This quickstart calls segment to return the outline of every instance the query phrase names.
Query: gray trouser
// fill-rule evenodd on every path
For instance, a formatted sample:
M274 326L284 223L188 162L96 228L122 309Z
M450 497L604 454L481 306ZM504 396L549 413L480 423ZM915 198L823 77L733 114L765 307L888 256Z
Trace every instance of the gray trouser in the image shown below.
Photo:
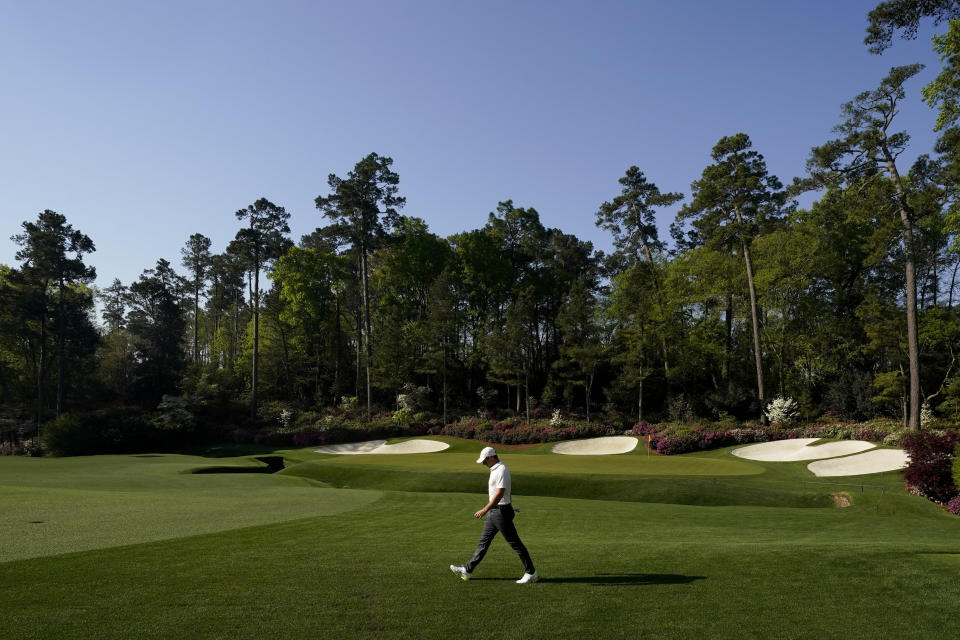
M525 573L535 573L534 565L526 548L521 540L513 522L514 512L512 505L503 505L490 510L485 517L484 526L475 552L471 560L463 567L470 574L482 560L496 534L501 531L504 538L518 555L523 565Z

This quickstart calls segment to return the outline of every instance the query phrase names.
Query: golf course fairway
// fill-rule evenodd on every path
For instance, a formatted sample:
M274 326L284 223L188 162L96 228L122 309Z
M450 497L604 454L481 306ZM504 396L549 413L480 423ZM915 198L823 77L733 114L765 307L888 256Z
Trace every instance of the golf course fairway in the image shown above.
M543 579L535 585L515 585L522 568L507 544L498 538L471 581L459 581L446 567L470 557L482 525L471 516L486 501L486 469L475 463L479 443L448 438L449 450L406 456L335 456L300 450L235 449L195 455L100 456L56 459L0 458L0 638L42 638L580 638L587 634L605 638L946 638L960 635L954 609L960 595L960 519L904 491L900 471L823 481L799 463L739 461L726 449L683 456L649 456L642 450L615 456L562 456L549 453L549 445L499 450L513 474L517 525ZM272 474L256 457L283 456L287 468Z

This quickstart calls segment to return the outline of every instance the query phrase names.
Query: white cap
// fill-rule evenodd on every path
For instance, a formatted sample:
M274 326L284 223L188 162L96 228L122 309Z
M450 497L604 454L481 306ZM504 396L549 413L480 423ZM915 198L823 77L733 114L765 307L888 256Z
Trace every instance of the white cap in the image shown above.
M488 457L497 456L496 450L492 447L486 447L481 451L480 456L476 462L479 463L483 463Z

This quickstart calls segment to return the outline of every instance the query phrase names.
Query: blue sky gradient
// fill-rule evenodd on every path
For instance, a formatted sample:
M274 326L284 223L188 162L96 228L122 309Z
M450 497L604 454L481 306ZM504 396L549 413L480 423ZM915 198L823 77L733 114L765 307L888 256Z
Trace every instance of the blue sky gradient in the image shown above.
M55 209L94 240L99 287L119 278L127 285L162 256L180 267L180 249L192 233L204 233L221 252L239 227L233 213L263 196L290 211L294 240L325 223L313 206L315 196L328 193L327 174L344 175L370 151L392 157L407 204L402 213L423 218L441 236L481 227L502 199L539 210L542 222L609 249L609 235L594 225L599 204L619 194L618 179L634 164L663 190L688 194L719 137L744 131L784 183L801 174L810 148L827 140L845 102L861 91L874 88L891 66L924 61L928 69L910 82L899 125L914 137L905 162L932 150L934 113L919 100L919 89L934 76L940 64L930 46L930 24L911 42L898 41L884 56L871 56L862 42L872 0L759 0L648 2L372 2L0 2L0 263L14 265L15 244L7 238L44 209ZM679 206L661 213L663 235Z

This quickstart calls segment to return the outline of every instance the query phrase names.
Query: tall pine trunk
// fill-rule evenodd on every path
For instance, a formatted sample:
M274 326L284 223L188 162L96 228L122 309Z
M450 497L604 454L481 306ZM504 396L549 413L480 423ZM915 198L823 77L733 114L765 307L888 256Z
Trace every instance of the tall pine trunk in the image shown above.
M58 316L58 363L56 416L58 417L63 413L65 392L64 388L65 370L65 326L64 293L65 286L62 280L59 283Z
M254 300L254 329L253 352L252 372L251 415L251 419L256 419L257 414L258 394L258 386L259 334L259 262L255 260L254 271L253 302Z
M641 423L643 420L643 379L642 376L639 383L638 398L638 423Z
M37 400L38 404L37 411L37 438L41 433L41 425L43 421L44 411L44 383L46 376L46 282L43 289L40 321L40 354L38 368L38 377L37 381L38 387Z
M371 369L372 349L370 340L371 328L369 296L368 285L368 276L367 271L368 263L366 248L361 248L361 265L363 316L363 336L365 360L366 380L367 418L369 421L372 416Z
M199 364L198 332L199 295L199 287L195 285L194 308L193 346L194 358L194 363Z
M897 169L894 156L884 144L882 148L890 175L896 191L902 228L905 262L907 329L907 338L909 369L909 429L920 430L921 397L917 307L917 292L915 254L913 239L913 210L908 202L901 178Z
M335 333L334 356L334 377L333 386L334 406L339 401L340 387L340 371L341 349L340 299L339 292L337 291L335 303L336 307L335 318Z
M657 301L659 321L661 333L660 337L664 366L665 376L669 390L669 376L670 370L668 344L664 333L666 321L663 302L663 298L655 268L651 250L645 236L643 239L643 247L648 264L650 268L651 277Z
M751 308L751 316L756 370L757 378L758 398L761 409L761 423L766 425L766 418L763 412L765 405L765 396L761 346L760 339L759 317L756 292L753 274L753 268L748 245L744 240L742 246L746 268Z

